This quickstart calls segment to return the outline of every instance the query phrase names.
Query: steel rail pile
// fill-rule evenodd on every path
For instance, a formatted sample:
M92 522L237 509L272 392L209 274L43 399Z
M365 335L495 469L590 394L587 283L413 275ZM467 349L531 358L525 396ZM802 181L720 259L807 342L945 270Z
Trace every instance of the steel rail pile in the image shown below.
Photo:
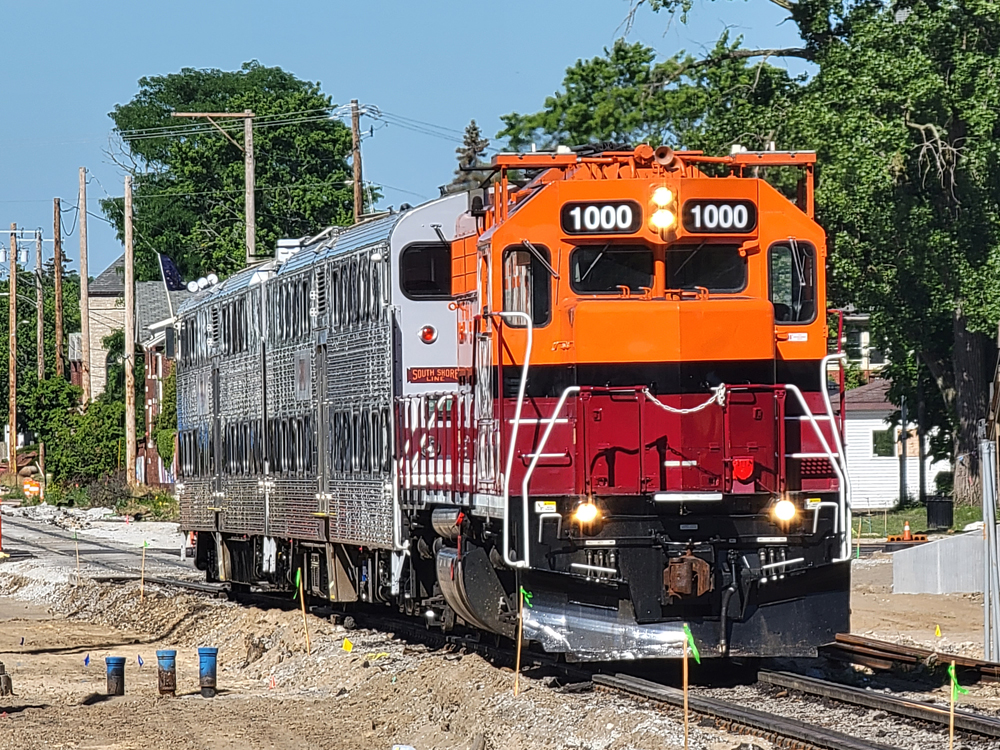
M760 682L812 695L886 712L891 714L947 727L949 723L949 710L947 706L941 706L919 701L911 700L804 676L782 672L761 671L757 677ZM955 710L955 729L961 731L1000 739L1000 719L960 710Z
M1000 663L992 662L935 651L918 647L901 645L850 634L837 634L835 642L820 647L820 654L829 658L858 664L879 670L889 670L896 666L911 668L921 665L930 667L955 663L957 668L967 674L971 672L977 679L986 682L1000 682Z
M794 748L798 750L813 748L820 750L893 750L888 746L870 742L797 720L771 714L715 699L689 694L688 701L691 713L714 719L717 727L733 732L753 735L770 741L775 747ZM642 679L619 674L614 676L606 675L594 675L593 680L596 689L627 694L635 697L679 707L683 707L683 692L678 689L661 685Z

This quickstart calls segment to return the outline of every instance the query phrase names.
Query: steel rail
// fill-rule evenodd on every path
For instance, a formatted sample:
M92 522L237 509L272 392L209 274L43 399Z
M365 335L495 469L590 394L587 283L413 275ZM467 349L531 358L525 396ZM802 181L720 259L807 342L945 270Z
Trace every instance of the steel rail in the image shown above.
M693 713L713 719L718 727L732 732L749 734L768 740L776 747L801 749L808 748L819 750L895 750L889 746L871 742L797 720L767 713L739 705L701 696L688 694L689 710ZM678 689L661 685L639 678L622 675L594 675L593 680L596 689L617 692L677 707L683 707L683 692Z
M911 700L809 677L783 672L762 671L757 675L760 682L838 701L877 710L912 719L945 726L949 725L949 708L920 701ZM1000 719L955 709L955 729L994 738L1000 738Z

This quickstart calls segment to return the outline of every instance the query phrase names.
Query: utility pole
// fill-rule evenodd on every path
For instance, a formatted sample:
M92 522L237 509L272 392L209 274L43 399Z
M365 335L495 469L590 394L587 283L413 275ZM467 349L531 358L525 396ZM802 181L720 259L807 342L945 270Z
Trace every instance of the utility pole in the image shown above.
M16 350L17 344L16 331L17 327L16 310L17 280L17 230L16 223L12 223L10 234L10 254L8 298L9 302L9 355L8 359L9 371L8 385L9 391L9 401L8 426L9 430L8 447L8 471L11 477L16 478L18 470L16 460L17 427L16 423L17 405L16 387L17 383L16 372Z
M245 205L246 263L249 267L256 255L255 242L255 164L253 142L253 132L252 128L253 114L250 110L244 110L244 116L245 193Z
M250 110L245 110L240 113L173 112L172 117L195 118L205 118L231 142L244 153L245 163L245 206L246 226L245 230L246 246L246 262L248 266L256 257L255 240L255 163L253 145L252 125L255 114ZM243 147L224 129L214 121L219 118L242 118L244 122L244 142Z
M135 338L133 217L132 192L132 175L125 175L124 209L125 227L125 309L124 350L125 376L125 421L126 443L126 479L129 487L134 487L136 483L135 467L136 459L135 386L134 378Z
M86 168L82 166L79 170L79 199L80 255L80 285L82 364L82 376L83 404L89 403L91 396L90 350L89 304L88 249L86 197Z
M358 223L363 212L362 173L360 142L360 116L358 100L351 99L351 112L353 179L354 207L354 224Z
M37 370L38 381L45 380L44 342L43 299L42 274L42 238L40 229L36 234L36 257L35 280L36 302L36 324Z
M62 259L61 236L61 207L59 198L54 198L54 261L55 327L56 375L64 378L63 341L63 315L62 306L63 302L62 285Z

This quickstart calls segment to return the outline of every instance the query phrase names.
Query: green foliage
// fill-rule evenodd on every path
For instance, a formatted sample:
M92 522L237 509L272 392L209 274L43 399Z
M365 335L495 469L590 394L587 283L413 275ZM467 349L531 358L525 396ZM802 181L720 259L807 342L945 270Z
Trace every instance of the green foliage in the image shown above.
M163 393L160 405L160 412L157 416L151 434L156 445L158 454L168 466L173 460L177 430L177 397L176 372L171 372L163 381Z
M51 472L56 482L76 481L87 482L119 471L124 460L124 402L99 399L89 404L83 414L71 414L64 423L58 426L47 447L46 469Z
M935 494L942 496L952 496L954 489L954 473L950 471L941 471L934 478Z
M136 237L136 272L138 281L160 278L155 251L169 254L186 280L214 272L222 276L243 267L245 254L244 215L244 157L241 150L205 121L172 118L171 112L241 112L249 109L258 117L253 130L256 162L256 238L258 254L270 254L278 238L300 236L331 224L349 224L354 207L347 160L351 147L350 129L324 115L332 108L331 98L321 92L319 84L303 81L277 67L265 67L255 61L244 64L238 72L184 68L179 73L141 78L136 96L110 113L117 133L122 136L127 158L139 173L134 189L134 222ZM123 200L103 200L102 209L123 237ZM220 123L240 145L243 141L242 120L225 120ZM155 128L172 128L169 135L159 135Z
M848 363L845 373L845 390L850 390L866 384L861 367L855 363Z
M525 150L533 144L542 149L600 141L634 144L645 142L727 153L733 143L762 148L774 138L800 91L799 81L775 66L751 64L731 55L739 47L724 34L709 57L717 62L708 65L682 53L657 63L655 52L645 45L618 40L602 56L578 61L566 71L562 89L546 99L543 109L533 114L512 113L501 117L505 127L497 136L507 138L510 149Z
M33 381L30 388L22 388L21 406L25 427L37 435L39 440L46 443L49 451L57 447L50 443L61 426L78 414L82 391L79 387L71 385L68 381L58 378L51 378L43 381Z
M482 157L491 142L482 136L482 132L474 119L466 127L463 139L463 145L456 149L456 154L458 158L458 167L455 172L455 177L448 187L449 191L456 192L476 189L489 178L490 170L488 163L482 162Z

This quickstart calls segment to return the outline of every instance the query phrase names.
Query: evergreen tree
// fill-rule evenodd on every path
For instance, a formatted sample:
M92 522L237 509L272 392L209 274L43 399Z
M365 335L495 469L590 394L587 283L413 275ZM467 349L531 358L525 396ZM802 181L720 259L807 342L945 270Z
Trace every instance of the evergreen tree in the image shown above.
M455 150L458 158L458 167L455 172L455 178L447 188L447 192L460 192L478 188L488 179L490 172L489 164L480 159L490 144L489 140L485 138L474 119L466 127L462 145Z

